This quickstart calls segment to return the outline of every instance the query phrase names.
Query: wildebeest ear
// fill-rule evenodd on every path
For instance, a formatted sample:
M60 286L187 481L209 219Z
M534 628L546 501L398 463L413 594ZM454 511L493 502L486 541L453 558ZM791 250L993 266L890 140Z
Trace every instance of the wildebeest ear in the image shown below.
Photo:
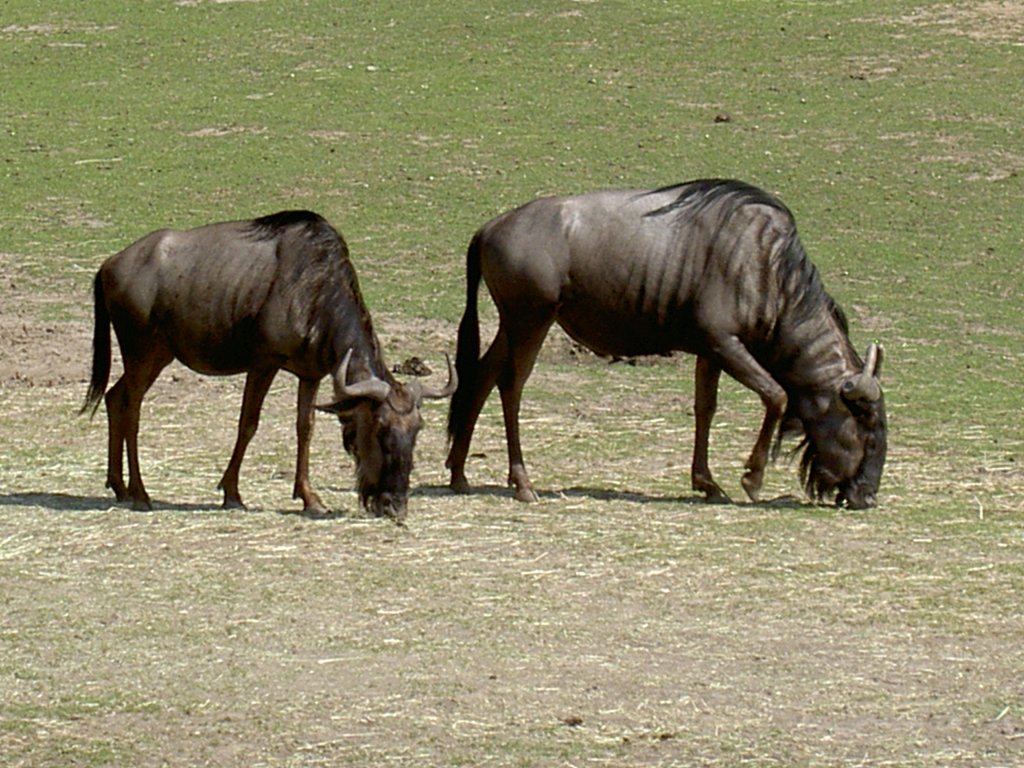
M861 373L852 376L842 383L840 393L847 402L874 402L880 399L882 393L878 376L881 367L882 355L881 347L877 343L872 343L867 350L865 363Z
M315 406L318 411L329 413L343 417L351 414L360 403L365 401L361 398L345 399L327 404L320 404Z
M848 403L870 403L879 400L881 396L881 390L877 378L863 374L849 378L842 383L840 390L841 397Z

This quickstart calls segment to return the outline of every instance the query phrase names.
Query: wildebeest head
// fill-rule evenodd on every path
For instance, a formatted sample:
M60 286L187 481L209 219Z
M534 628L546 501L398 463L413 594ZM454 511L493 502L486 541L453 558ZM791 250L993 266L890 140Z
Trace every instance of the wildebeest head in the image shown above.
M317 408L337 415L342 426L344 447L355 458L358 489L363 506L376 516L402 521L406 514L409 484L416 438L423 424L419 409L424 398L449 398L457 386L457 379L449 359L449 381L440 391L422 386L417 382L406 384L385 381L374 376L352 384L346 383L348 365L352 354L350 349L335 376L337 402Z
M879 346L873 343L868 350L863 371L844 380L836 392L805 399L796 404L798 418L805 436L802 445L804 451L800 464L801 477L809 495L818 500L828 499L834 492L836 505L854 509L863 509L875 505L887 448L887 428L884 399L879 380L882 352Z

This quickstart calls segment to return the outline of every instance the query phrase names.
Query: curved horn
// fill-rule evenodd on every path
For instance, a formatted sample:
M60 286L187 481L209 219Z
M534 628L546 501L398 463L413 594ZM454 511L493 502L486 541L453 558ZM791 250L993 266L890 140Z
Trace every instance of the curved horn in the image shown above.
M861 373L851 377L842 384L842 394L847 400L873 402L880 399L882 393L877 373L880 369L882 354L881 347L876 343L872 343L867 350L865 364Z
M452 364L452 358L445 353L444 358L447 362L447 367L449 367L449 382L439 389L432 387L426 387L418 382L414 382L408 386L412 390L417 402L423 399L436 400L449 398L454 394L459 385L459 374L456 373L455 368Z
M864 368L864 372L869 374L873 377L877 378L880 374L880 370L883 358L883 348L877 343L870 344L866 354L866 362Z
M449 382L439 389L432 387L423 387L423 396L429 399L439 400L451 397L459 386L459 375L455 371L455 366L452 365L452 359L445 351L444 359L449 369Z
M336 396L340 398L367 398L382 402L387 398L391 388L388 383L372 375L368 379L350 384L346 384L348 366L353 352L350 347L344 358L335 379Z

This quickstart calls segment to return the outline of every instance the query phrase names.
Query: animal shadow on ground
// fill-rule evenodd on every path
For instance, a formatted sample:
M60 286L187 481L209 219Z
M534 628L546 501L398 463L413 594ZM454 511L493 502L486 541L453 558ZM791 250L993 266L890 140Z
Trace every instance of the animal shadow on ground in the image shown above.
M20 506L45 508L57 512L106 511L129 507L128 502L118 502L110 496L82 496L60 493L23 492L0 494L0 508ZM697 506L711 506L702 496L662 496L633 491L578 486L539 492L542 501L557 501L561 499L579 499L650 504L667 504ZM333 509L323 512L287 508L278 510L260 509L235 511L258 513L270 512L289 517L300 517L312 521L347 520L364 520L368 517L361 510ZM223 508L215 504L180 503L154 501L154 511L195 512L223 512ZM796 496L783 496L778 498L757 503L741 502L733 506L805 509L812 505ZM466 496L512 500L512 491L503 485L481 485L473 488ZM410 492L411 497L441 498L455 495L447 485L421 485Z
M670 504L701 506L729 506L709 502L702 496L654 495L636 491L621 490L583 486L572 486L564 489L541 491L537 492L542 501L551 501L581 498L599 501L611 501L637 503ZM733 506L804 509L810 506L808 501L792 495L786 495L777 498L753 503L746 501L736 502ZM486 485L472 487L465 495L471 497L487 496L512 500L513 490L506 486ZM424 485L414 490L410 496L442 497L455 495L447 485Z
M367 515L362 514L344 509L331 509L324 511L320 511L309 509L281 509L276 512L282 516L299 517L312 521L343 520L347 519L351 520L368 519Z
M105 511L127 505L119 502L109 496L82 496L60 493L24 492L0 494L0 507L11 506L30 506L46 508L59 512L78 511ZM204 505L173 503L158 503L155 508L182 511L197 511L212 508Z
M24 492L0 494L0 507L24 506L45 508L57 512L108 511L114 509L130 510L130 503L120 502L109 496L81 496L59 493ZM260 513L269 512L284 515L295 515L311 520L357 519L359 515L343 509L318 513L301 510L283 509L278 510L264 509L234 511ZM154 511L193 512L224 512L223 508L216 504L179 503L154 501Z

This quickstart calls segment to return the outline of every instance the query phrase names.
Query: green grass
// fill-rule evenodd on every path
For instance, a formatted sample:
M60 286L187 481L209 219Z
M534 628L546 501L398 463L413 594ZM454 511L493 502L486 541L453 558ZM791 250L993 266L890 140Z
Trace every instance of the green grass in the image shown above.
M974 40L937 23L901 21L921 4L852 2L823 8L799 3L641 4L388 4L353 10L330 3L121 4L9 4L0 38L5 80L2 149L6 216L0 232L0 250L20 255L16 270L36 281L71 274L60 299L77 308L90 273L101 258L160 225L187 226L298 205L323 211L347 233L371 304L384 311L452 320L461 308L461 255L473 229L492 215L538 194L628 185L651 186L706 175L743 177L780 194L795 211L807 245L840 302L853 309L854 335L861 344L875 335L890 343L891 372L913 388L941 379L965 395L1020 361L1017 302L1024 285L1015 264L1022 243L1017 217L1024 158L1014 138L1024 109L1011 44ZM937 334L963 340L979 370L951 350L938 377L927 361L905 364L901 345L930 344ZM1016 402L997 397L990 409L1000 424Z

